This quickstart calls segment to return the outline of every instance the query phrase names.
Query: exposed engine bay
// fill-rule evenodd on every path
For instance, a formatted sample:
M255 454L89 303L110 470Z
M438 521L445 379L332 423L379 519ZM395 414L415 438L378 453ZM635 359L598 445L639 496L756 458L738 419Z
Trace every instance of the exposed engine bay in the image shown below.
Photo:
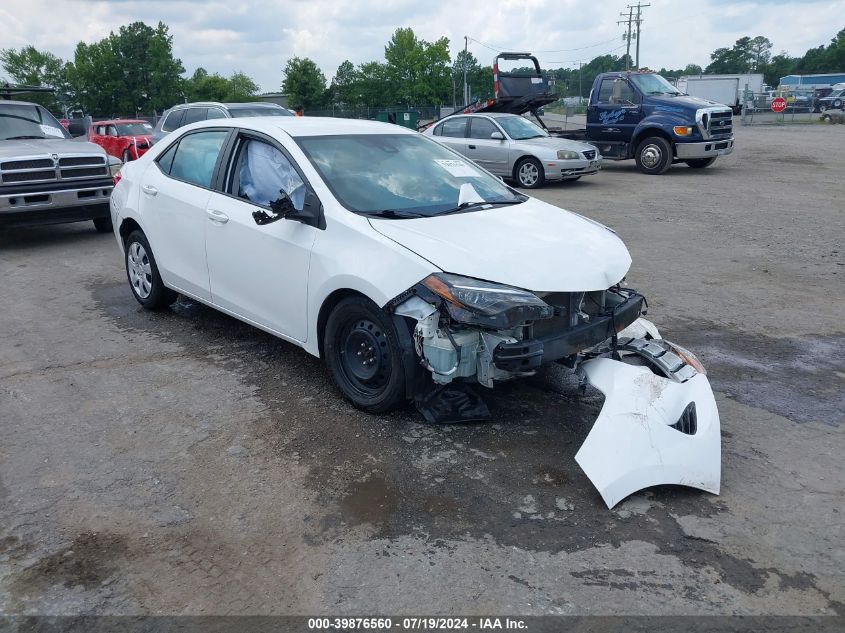
M620 284L601 291L536 293L450 274L433 274L388 304L388 310L415 323L412 334L414 355L431 377L430 386L416 397L417 407L429 422L460 422L487 419L489 412L472 384L492 388L496 382L532 375L544 364L559 363L576 370L584 385L590 384L605 395L604 405L595 424L575 458L610 507L637 490L657 484L679 484L719 493L721 448L718 409L703 366L691 352L662 339L655 325L643 318L647 304L643 295Z

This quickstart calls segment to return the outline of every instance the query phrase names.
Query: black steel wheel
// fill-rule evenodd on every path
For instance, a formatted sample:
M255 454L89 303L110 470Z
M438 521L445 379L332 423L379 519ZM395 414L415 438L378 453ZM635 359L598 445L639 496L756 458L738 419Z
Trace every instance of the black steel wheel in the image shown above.
M345 397L357 407L369 412L380 413L394 409L406 403L405 380L406 372L413 370L404 366L398 335L391 317L366 297L354 296L341 300L328 317L324 338L324 349L326 360L335 381Z

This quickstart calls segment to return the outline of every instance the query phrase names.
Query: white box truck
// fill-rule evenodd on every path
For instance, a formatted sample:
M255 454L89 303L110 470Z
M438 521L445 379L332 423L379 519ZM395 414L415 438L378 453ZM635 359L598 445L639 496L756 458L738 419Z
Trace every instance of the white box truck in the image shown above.
M756 94L763 92L764 78L763 74L741 74L709 75L704 74L692 76L681 76L677 82L677 86L680 91L690 95L706 99L729 106L737 114L741 111L743 96L746 90Z

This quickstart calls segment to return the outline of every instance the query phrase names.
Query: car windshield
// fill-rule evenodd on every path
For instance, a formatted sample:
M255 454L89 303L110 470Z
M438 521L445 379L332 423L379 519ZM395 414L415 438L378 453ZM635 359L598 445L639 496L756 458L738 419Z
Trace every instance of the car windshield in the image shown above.
M497 118L496 121L505 131L512 140L521 140L533 138L546 137L550 135L547 132L537 125L525 118L520 116L509 116Z
M525 197L513 191L501 181L450 150L427 138L414 134L360 134L305 137L295 139L340 203L352 212L391 218L424 217L480 208L486 203L499 204L513 204L525 201Z
M153 132L153 128L149 123L143 122L134 122L130 123L121 123L116 125L118 134L122 136L151 135Z
M233 118L240 117L280 116L294 116L287 109L280 107L244 106L232 107L227 107Z
M631 81L645 94L661 94L678 95L682 94L678 89L673 86L664 78L657 74L638 74L632 73L630 76Z
M62 138L62 139L71 138L68 133L55 118L47 110L40 106L27 104L1 103L0 108L0 140Z

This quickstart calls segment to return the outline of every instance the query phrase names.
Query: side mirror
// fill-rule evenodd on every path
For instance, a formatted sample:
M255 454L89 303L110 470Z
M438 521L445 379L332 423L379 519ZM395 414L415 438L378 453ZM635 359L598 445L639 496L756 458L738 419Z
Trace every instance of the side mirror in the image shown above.
M81 123L77 121L70 121L68 125L68 131L73 137L77 137L84 136L86 132L85 126Z
M326 228L322 205L314 192L306 188L302 210L296 210L290 198L284 191L280 191L280 198L270 203L272 215L263 210L255 210L252 215L257 225L266 225L282 219L296 221L322 229Z
M504 137L502 133L498 131L494 131L491 135L490 138L496 140L504 140Z

